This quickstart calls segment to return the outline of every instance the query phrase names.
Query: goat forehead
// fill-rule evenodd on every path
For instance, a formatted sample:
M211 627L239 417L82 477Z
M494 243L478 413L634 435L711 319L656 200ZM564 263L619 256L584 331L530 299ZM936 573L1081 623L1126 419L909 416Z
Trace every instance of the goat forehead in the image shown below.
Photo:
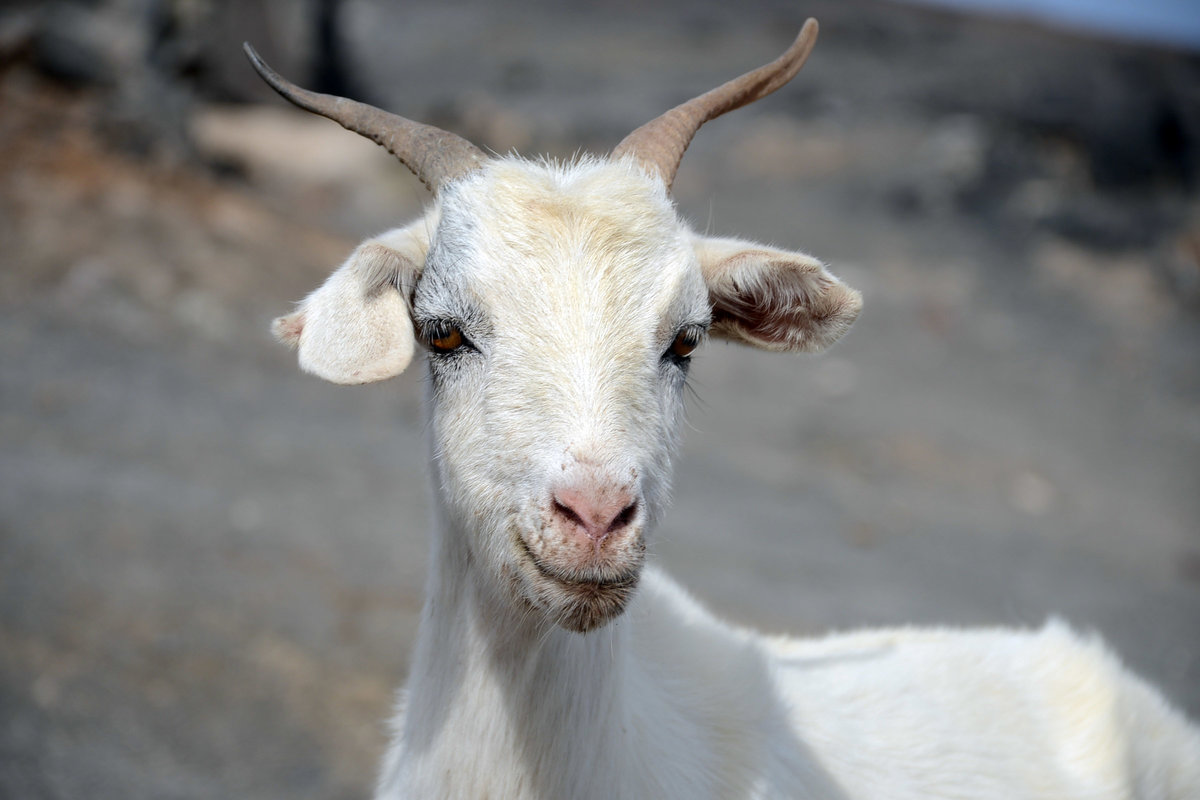
M461 240L454 264L449 267L472 298L504 329L562 327L595 333L616 329L653 328L695 298L699 273L686 240L686 233L661 187L623 163L593 162L568 166L501 160L447 201L443 211L443 230Z

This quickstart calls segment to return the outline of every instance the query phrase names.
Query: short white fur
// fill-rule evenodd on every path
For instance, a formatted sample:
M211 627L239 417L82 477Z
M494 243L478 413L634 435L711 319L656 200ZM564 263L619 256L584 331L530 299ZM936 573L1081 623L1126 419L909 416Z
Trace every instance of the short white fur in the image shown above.
M376 798L932 798L1200 798L1200 733L1096 642L1053 621L1040 631L899 629L799 640L767 638L717 621L655 566L643 564L645 544L667 502L670 462L680 427L687 360L672 355L673 340L695 329L771 350L819 350L836 340L856 318L862 300L809 256L736 240L699 237L680 220L661 180L627 160L584 159L567 164L500 158L440 191L437 204L415 223L366 242L294 314L276 321L277 336L299 348L302 367L332 381L354 384L391 377L407 367L415 342L452 327L468 343L450 353L429 351L430 446L437 503L427 595L409 677Z

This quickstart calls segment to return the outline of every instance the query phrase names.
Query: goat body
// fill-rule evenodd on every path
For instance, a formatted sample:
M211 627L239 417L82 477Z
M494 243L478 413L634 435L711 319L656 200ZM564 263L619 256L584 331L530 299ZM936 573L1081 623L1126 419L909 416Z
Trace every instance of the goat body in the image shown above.
M667 193L683 147L659 148L653 122L629 137L611 158L582 158L567 164L483 157L459 139L450 140L464 162L447 164L436 149L404 157L436 191L436 203L416 222L367 241L292 314L275 322L276 336L298 348L302 368L339 383L389 379L406 368L418 342L428 351L430 447L437 493L429 585L407 690L378 788L377 798L1038 798L1200 798L1200 733L1102 648L1054 621L1038 632L898 629L802 641L766 638L716 621L645 558L645 543L665 508L691 350L708 334L769 350L817 351L835 341L857 317L862 299L807 255L734 239L699 237L679 217ZM748 100L741 78L669 113L669 140L682 118L700 122ZM267 73L284 95L358 130L382 113L354 116ZM809 26L774 69L797 70L816 30ZM750 83L771 90L782 84L758 70Z
M1122 669L1098 641L1085 641L1056 621L1039 631L895 629L808 640L770 639L718 622L657 568L647 567L639 590L624 616L598 632L582 636L559 630L546 631L485 601L471 586L434 579L395 743L387 759L377 797L622 798L879 798L890 800L941 798L1051 799L1195 798L1200 784L1200 736L1151 689Z

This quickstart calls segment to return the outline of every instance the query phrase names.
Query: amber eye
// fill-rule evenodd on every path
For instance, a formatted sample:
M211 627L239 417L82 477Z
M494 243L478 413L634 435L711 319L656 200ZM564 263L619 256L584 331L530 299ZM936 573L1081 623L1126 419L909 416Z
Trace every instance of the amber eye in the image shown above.
M678 358L688 358L698 345L698 338L694 332L689 330L679 331L669 349L671 354Z
M447 353L457 349L462 346L464 342L464 338L460 330L454 327L449 327L441 331L437 331L429 341L431 348L438 352Z

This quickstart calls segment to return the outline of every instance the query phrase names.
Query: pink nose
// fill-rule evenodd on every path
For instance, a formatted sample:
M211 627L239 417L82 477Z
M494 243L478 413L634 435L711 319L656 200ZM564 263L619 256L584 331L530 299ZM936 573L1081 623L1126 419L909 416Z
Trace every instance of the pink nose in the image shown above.
M629 490L618 488L598 489L592 486L569 486L556 489L553 493L553 504L554 512L561 522L587 536L597 546L611 535L620 531L630 525L638 511L638 500Z

